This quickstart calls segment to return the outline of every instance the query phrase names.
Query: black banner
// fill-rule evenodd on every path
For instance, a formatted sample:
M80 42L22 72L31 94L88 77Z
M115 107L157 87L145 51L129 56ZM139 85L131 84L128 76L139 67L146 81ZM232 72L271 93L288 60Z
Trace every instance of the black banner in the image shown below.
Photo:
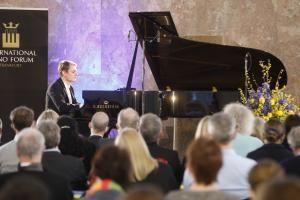
M44 109L45 103L45 94L47 87L47 74L48 52L48 10L44 9L9 9L1 8L0 11L0 89L1 96L0 103L0 116L4 123L4 134L1 141L7 140L10 125L9 118L9 114L11 110L18 106L23 105L30 107L35 111L36 116Z

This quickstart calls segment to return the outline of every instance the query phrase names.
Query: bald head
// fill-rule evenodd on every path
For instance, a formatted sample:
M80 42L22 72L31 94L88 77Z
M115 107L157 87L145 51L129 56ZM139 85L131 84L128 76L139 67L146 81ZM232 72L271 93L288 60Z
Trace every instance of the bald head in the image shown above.
M94 134L95 133L104 133L107 129L109 121L109 119L108 115L104 112L96 112L93 116L91 120L91 128Z
M134 109L130 108L125 108L127 109L123 109L119 112L117 121L117 125L119 129L122 129L126 127L132 128L136 130L138 130L139 120L139 114Z

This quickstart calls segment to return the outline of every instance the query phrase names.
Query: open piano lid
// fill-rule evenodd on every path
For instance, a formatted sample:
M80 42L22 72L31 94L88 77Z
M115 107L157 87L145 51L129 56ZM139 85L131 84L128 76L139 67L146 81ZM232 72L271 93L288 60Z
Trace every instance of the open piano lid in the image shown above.
M262 71L258 61L264 61L266 65L269 59L272 65L270 72L272 79L271 88L273 88L277 79L279 72L282 70L281 78L279 82L280 87L287 85L287 75L283 64L278 58L271 54L261 50L249 48L223 45L200 42L184 39L179 37L174 23L171 16L170 12L132 12L128 14L130 18L141 45L145 40L145 55L159 89L162 90L169 88L173 90L211 90L213 86L220 90L235 90L238 88L245 88L245 60L246 54L250 55L248 59L248 75L253 76L258 84L262 83Z

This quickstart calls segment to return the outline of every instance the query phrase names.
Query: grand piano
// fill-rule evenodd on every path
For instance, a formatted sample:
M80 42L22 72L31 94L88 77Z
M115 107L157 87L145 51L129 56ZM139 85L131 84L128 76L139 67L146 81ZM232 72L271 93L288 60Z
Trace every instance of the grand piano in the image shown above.
M116 121L117 115L120 110L127 107L131 107L137 110L141 114L149 112L155 113L163 118L172 117L201 117L221 110L225 104L234 101L239 101L239 95L238 88L244 89L248 87L245 81L245 71L259 83L262 83L262 74L260 66L258 64L260 60L265 61L269 60L272 64L272 69L270 75L276 81L278 74L282 71L280 83L280 87L287 84L287 75L283 64L278 58L267 52L260 50L251 48L208 43L184 39L179 36L172 18L170 12L130 12L129 16L137 36L136 47L126 87L122 89L114 91L83 91L82 94L84 101L83 114L83 118L87 119L91 117L94 112L101 111L107 112L111 120L111 127ZM137 49L139 45L143 47L144 53L158 87L158 91L133 90L131 86Z

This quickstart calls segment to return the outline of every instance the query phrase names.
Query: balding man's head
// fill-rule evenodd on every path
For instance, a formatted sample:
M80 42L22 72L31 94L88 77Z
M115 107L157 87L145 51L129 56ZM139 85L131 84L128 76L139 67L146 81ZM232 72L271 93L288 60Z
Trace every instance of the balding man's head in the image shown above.
M118 129L122 129L126 127L133 128L137 130L138 130L139 120L139 114L134 109L130 108L125 108L127 109L123 109L119 112L117 122Z
M40 131L34 128L24 128L19 134L17 138L16 147L17 145L17 153L21 163L24 157L26 162L36 161L37 158L40 163L41 156L43 151L45 147L45 141L44 137Z
M91 120L90 128L91 128L94 133L98 133L105 132L107 129L109 121L109 119L108 115L104 112L96 112L93 116Z

